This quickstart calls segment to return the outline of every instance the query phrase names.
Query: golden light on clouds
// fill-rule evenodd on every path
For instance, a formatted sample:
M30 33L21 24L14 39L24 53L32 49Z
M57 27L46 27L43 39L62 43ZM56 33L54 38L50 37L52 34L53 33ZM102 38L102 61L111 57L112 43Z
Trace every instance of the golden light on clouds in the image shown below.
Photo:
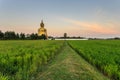
M68 22L77 27L78 30L82 29L83 30L87 32L85 33L91 33L104 34L120 34L119 30L115 27L119 26L117 24L109 23L104 23L104 24L96 22L85 22L71 19L63 18L62 19L63 21ZM75 28L74 26L73 28Z

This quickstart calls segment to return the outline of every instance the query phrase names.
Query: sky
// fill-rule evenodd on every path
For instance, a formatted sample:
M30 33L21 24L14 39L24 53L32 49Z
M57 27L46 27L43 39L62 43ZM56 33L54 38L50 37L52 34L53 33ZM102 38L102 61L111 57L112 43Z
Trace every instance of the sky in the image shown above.
M33 33L37 33L40 26L41 19L42 21L43 19L45 26L45 27L47 30L48 36L63 36L64 33L67 33L68 36L72 36L91 37L99 37L97 38L106 37L120 37L120 0L0 0L0 29L2 32L9 31L14 31L17 33L22 33L20 32L27 34Z

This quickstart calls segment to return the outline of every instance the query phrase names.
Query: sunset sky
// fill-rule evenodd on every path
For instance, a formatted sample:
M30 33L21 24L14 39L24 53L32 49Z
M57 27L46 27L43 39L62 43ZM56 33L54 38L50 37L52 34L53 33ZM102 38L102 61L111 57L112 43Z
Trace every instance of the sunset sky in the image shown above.
M120 0L0 0L0 30L4 32L7 31L15 31L16 33L20 33L22 32L27 34L30 33L37 33L42 18L45 24L45 28L47 29L49 37L50 36L64 36L62 35L66 32L68 35L69 36L74 36L93 37L120 37Z

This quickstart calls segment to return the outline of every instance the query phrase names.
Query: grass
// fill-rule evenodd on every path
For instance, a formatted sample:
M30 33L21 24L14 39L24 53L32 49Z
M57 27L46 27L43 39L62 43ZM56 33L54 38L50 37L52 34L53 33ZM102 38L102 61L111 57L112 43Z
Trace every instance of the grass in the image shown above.
M53 41L27 40L21 40L15 41L12 40L8 41L0 41L0 80L110 80L109 78L113 79L114 80L120 80L120 78L118 78L120 74L119 69L120 71L120 60L119 62L120 56L120 50L119 45L120 47L119 41L110 40L104 41L105 40L99 41L100 40L76 41L59 41L51 40ZM69 45L66 43L69 42Z
M88 40L86 41L69 41L69 45L87 61L93 65L93 66L98 68L103 74L109 77L113 80L120 80L120 41L118 40Z
M61 48L63 46L64 42L65 41L49 41L45 40L47 41L35 40L20 40L12 41L14 40L7 41L7 40L5 41L0 41L0 80L29 80L34 77L35 73L36 75L39 68L40 69L42 65L47 64L49 60L50 60L55 57L55 56Z
M108 78L103 75L97 70L87 62L81 57L71 48L66 44L60 54L57 55L55 59L51 60L53 61L51 62L47 65L45 66L47 67L44 67L43 71L37 74L35 80L109 80Z

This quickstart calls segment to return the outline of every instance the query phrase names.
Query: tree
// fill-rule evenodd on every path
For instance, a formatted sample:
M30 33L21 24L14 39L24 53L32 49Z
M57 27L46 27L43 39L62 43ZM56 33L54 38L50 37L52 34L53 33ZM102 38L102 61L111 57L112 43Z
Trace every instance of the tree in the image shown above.
M38 34L36 32L35 37L35 39L38 39Z
M45 40L47 39L45 35L43 34L37 38Z
M30 39L34 40L38 39L38 35L33 33L30 35Z
M30 38L30 34L26 34L26 39L29 40Z
M4 38L4 34L0 29L0 39L3 39Z
M24 40L25 38L25 34L24 33L20 33L20 39Z
M20 37L18 33L16 35L16 39L19 39Z
M4 38L8 40L16 39L16 35L14 31L6 31L4 34Z
M64 38L67 38L67 33L64 33Z

